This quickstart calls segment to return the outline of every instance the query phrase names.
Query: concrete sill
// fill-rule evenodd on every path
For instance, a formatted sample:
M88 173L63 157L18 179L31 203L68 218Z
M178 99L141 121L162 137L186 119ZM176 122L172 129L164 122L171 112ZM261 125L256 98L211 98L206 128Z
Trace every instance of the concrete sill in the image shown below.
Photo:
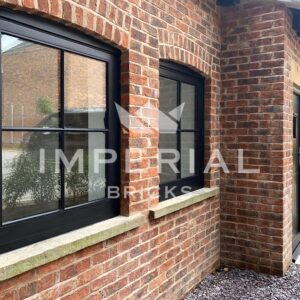
M219 190L218 186L213 188L204 188L173 198L172 199L161 202L156 206L154 208L150 209L150 217L153 219L157 219L166 215L170 214L179 210L200 202L217 195L219 194Z
M35 268L53 261L65 256L71 254L88 247L126 232L143 225L146 221L146 217L141 214L137 214L129 217L120 216L107 220L76 230L40 242L0 255L0 281L3 281Z

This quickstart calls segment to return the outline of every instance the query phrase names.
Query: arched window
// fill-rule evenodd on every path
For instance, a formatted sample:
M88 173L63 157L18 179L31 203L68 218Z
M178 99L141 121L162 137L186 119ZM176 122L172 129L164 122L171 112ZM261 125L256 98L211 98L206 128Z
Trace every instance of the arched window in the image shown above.
M159 146L160 150L160 199L165 200L197 189L203 187L203 164L204 142L204 78L187 68L171 62L162 62L160 65L160 138Z
M119 211L119 199L108 199L108 186L118 186L119 182L118 160L108 165L103 162L103 158L107 156L106 149L117 151L119 131L114 102L118 97L118 51L78 32L38 18L1 9L0 14L1 54L1 135L2 187L1 192L2 206L0 238L0 251L3 252L118 215Z

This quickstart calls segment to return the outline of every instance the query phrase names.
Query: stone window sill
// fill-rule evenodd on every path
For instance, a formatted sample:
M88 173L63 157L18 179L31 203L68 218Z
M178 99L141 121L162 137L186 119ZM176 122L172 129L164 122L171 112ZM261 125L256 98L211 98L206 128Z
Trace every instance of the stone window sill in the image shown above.
M150 210L150 217L153 219L157 219L166 215L170 214L179 210L200 202L210 198L219 194L219 189L218 187L214 187L212 188L203 188L171 199L164 201L160 202L158 205L151 209Z
M53 261L65 256L71 254L88 247L126 232L143 225L146 221L146 217L140 213L129 217L120 216L104 221L76 230L43 241L0 255L0 281L3 281L35 268Z

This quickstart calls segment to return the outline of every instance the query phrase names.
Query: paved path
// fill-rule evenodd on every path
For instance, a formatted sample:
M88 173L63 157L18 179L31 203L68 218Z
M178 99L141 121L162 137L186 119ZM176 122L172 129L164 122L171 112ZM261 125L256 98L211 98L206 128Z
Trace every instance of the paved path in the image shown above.
M223 271L217 272L208 276L194 291L187 296L185 300L254 300L300 300L300 266L292 265L288 273L283 277L271 276L250 271L245 271L234 269L230 270L227 272Z

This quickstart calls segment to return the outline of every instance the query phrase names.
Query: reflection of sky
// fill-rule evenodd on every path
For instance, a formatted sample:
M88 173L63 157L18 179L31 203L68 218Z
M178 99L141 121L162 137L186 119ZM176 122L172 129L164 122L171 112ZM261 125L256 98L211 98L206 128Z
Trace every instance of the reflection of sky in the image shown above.
M2 35L2 41L1 39L2 45L2 52L5 52L9 50L22 43L23 41L18 38L13 37L8 35Z

